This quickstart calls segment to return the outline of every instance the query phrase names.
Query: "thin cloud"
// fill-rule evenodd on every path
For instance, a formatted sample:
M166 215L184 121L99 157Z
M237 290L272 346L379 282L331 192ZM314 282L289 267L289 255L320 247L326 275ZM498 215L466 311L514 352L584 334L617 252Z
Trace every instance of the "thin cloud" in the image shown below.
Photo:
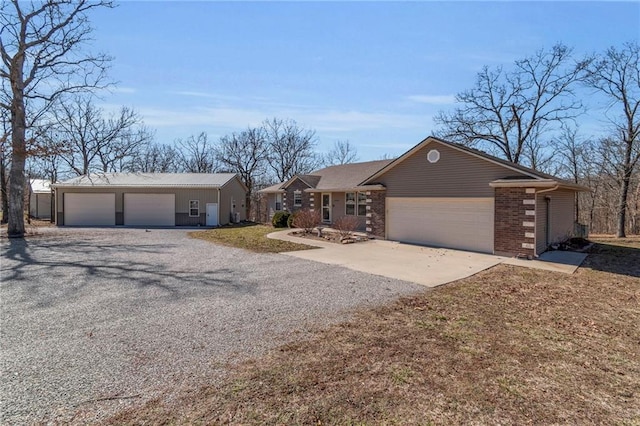
M413 102L420 103L436 105L446 105L455 103L455 95L412 95L407 97L407 99Z
M136 93L138 91L134 88L130 87L114 87L116 88L112 88L109 90L113 93L117 93L128 94Z
M357 130L366 130L386 128L414 128L423 127L430 117L382 112L367 112L352 110L345 111L337 110L304 110L284 108L268 108L262 109L223 107L195 108L187 110L183 109L178 110L153 108L140 108L139 112L147 125L156 127L191 126L195 127L212 126L228 129L242 130L248 126L257 126L266 119L273 117L294 119L301 125L318 131L347 132Z

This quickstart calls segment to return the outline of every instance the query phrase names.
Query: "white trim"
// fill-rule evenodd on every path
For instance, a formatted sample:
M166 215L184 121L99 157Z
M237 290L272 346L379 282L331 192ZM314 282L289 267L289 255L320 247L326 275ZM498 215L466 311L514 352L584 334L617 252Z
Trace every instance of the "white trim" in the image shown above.
M535 227L535 222L528 222L526 221L522 223L522 226L525 227Z
M525 213L526 216L535 216L535 210L526 210Z
M331 223L332 221L332 207L333 209L332 200L332 196L331 192L326 192L321 193L321 214L322 222L325 223ZM324 219L324 208L328 208L329 215L328 220ZM329 201L328 206L324 206L324 195L328 195L329 197Z
M525 238L535 238L535 233L529 232L525 232Z
M523 202L524 205L535 205L536 203L535 199L524 199Z
M199 199L195 200L189 200L189 217L198 217L200 216ZM191 210L192 210L191 203L196 201L197 205L198 214L194 215L192 215Z
M531 243L522 243L522 248L529 249L535 249L535 244Z

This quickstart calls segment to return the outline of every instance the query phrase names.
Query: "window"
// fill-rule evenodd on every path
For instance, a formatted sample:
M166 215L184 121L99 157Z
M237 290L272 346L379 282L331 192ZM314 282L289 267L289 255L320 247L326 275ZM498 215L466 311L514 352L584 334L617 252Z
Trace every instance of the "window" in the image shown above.
M275 206L275 210L278 211L282 210L282 194L278 193L279 194L276 194Z
M345 214L348 215L355 215L356 209L356 193L352 192L345 194Z
M295 191L294 194L294 206L297 207L301 207L302 205L302 193L299 191Z
M351 192L345 194L345 215L351 215L366 216L366 193L362 192Z
M362 192L358 192L358 198L357 202L358 216L366 216L366 202L367 196L366 198L366 193Z
M189 216L192 217L198 217L199 215L199 200L190 200L189 203Z

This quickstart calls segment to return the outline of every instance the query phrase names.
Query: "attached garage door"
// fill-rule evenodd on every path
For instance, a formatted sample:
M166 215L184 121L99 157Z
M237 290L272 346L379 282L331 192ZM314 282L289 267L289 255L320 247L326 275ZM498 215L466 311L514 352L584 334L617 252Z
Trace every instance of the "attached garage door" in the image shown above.
M64 193L64 224L68 226L115 226L115 193Z
M494 244L494 200L490 198L387 198L387 231L388 239L397 241L481 252L492 253Z
M124 193L124 225L133 226L175 226L175 194L150 194Z

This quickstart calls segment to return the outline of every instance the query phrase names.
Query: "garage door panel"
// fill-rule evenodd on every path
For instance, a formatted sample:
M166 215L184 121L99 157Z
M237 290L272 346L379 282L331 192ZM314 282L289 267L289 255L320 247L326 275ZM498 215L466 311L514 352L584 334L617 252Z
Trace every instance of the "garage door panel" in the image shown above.
M159 194L137 193L124 193L124 224L130 226L175 226L175 194Z
M64 193L64 224L68 226L115 226L115 193Z
M494 203L492 198L387 198L388 220L388 238L396 241L475 251L492 253L494 240Z

